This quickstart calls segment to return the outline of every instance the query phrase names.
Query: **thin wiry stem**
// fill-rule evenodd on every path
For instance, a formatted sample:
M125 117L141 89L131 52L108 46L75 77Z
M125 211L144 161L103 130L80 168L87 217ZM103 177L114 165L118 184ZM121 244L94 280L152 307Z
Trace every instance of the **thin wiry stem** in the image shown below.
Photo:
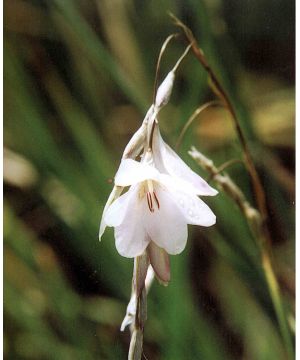
M221 174L219 169L214 165L213 161L202 154L194 147L192 147L189 154L202 168L210 174L212 179L216 182L219 188L224 191L227 195L233 199L238 206L245 217L253 234L261 253L262 266L276 314L282 337L285 343L288 359L294 359L294 351L289 328L281 297L279 285L274 271L269 253L268 248L263 240L264 234L263 221L260 212L258 211L249 204L240 188L236 185L228 175Z
M135 258L134 262L133 283L132 288L133 309L131 309L132 313L128 315L128 309L124 320L121 327L122 329L125 320L125 327L127 324L131 324L130 331L131 329L131 338L128 356L128 360L140 360L143 352L143 341L144 327L147 317L147 289L145 285L146 280L149 267L149 259L147 253L142 254L142 255ZM148 285L148 290L151 285L152 279ZM148 284L149 282L149 275L148 277ZM129 304L131 304L131 299ZM151 279L151 273L150 276Z
M170 15L173 19L176 25L182 29L189 43L191 44L193 53L207 72L210 78L213 91L221 100L224 105L229 111L231 113L235 128L242 147L246 167L250 175L254 190L258 208L263 219L264 229L264 241L270 242L270 237L269 232L265 224L267 219L267 211L265 194L249 150L247 142L239 122L234 108L229 97L208 62L202 49L198 45L196 40L191 30L175 16L170 13Z
M220 173L229 167L233 165L238 163L243 164L243 161L240 159L233 159L229 160L224 163L218 168L218 172Z
M210 83L212 90L221 100L224 105L231 113L235 129L242 148L245 164L251 179L258 209L255 212L255 219L259 219L253 224L252 229L256 228L258 230L254 233L261 251L262 259L262 265L272 300L276 313L282 337L285 343L289 359L293 359L293 346L281 298L279 286L272 266L270 251L271 238L269 230L267 226L267 213L266 198L264 190L257 172L245 137L241 127L234 108L228 95L210 66L205 56L203 51L199 46L191 30L174 15L170 14L176 25L182 29L188 41L191 45L194 54L209 75Z
M144 324L146 320L147 314L147 298L145 286L139 295L137 297L137 303L135 319L132 329L131 340L129 349L128 360L141 360L142 355L143 351L143 342Z
M191 45L187 46L187 47L184 52L181 56L177 61L173 69L171 70L175 73L177 70L180 64L185 57L189 51L191 47Z
M175 146L176 150L178 150L182 143L182 141L186 132L193 122L197 119L200 114L208 108L212 106L222 106L222 104L218 101L214 100L204 104L197 108L187 121L184 126L178 138L177 142Z
M158 84L158 74L162 57L165 50L170 41L177 36L179 35L177 34L172 34L168 36L162 46L160 52L157 62L155 76L154 88L153 93L153 100L152 102L154 105L156 96Z
M245 163L240 159L232 159L230 160L229 160L224 163L217 169L218 173L220 173L222 172L229 167L238 163L243 164ZM210 182L217 174L216 172L215 174L211 174L208 180L206 181Z

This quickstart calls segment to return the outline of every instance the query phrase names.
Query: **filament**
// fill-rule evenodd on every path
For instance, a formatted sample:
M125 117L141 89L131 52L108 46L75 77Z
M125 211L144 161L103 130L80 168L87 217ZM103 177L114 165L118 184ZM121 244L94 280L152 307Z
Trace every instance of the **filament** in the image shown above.
M150 211L150 212L154 212L152 197L150 192L147 192L147 199L148 207Z
M158 208L159 209L160 208L160 204L155 192L153 192L153 195Z

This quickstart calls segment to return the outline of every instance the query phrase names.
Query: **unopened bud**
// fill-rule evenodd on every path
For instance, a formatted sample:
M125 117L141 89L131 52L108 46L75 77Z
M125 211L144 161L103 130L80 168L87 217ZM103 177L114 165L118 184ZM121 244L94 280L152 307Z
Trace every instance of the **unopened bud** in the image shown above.
M169 283L170 279L170 266L168 253L163 249L157 246L154 242L150 242L149 246L148 246L147 250L149 257L149 259L156 276L160 283L166 286Z
M249 220L250 221L254 224L258 224L260 227L261 223L261 218L259 213L256 209L252 208L247 202L247 204L245 212L246 215Z
M168 103L171 95L174 82L175 78L175 73L174 71L170 71L162 83L159 87L157 91L155 102L155 106L158 108L162 107Z

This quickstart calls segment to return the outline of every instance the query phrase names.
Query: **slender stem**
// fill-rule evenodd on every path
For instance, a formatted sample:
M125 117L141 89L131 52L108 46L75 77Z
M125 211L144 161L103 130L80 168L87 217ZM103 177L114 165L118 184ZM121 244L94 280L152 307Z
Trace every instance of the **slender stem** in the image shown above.
M286 349L288 354L288 359L294 359L294 347L291 338L289 326L287 321L286 316L282 302L279 285L271 263L270 258L265 250L263 248L262 253L262 264L266 278L269 289L272 299L280 328L282 336L286 345Z
M233 165L238 164L238 163L243 164L243 161L240 159L233 159L229 160L222 164L218 169L219 174L221 172L222 172L229 167Z
M209 75L211 82L211 87L214 92L228 109L231 114L238 137L240 141L243 152L246 167L250 176L254 192L259 213L260 224L259 225L260 234L256 238L261 249L262 259L262 266L264 271L270 294L277 317L282 337L286 345L287 352L290 359L293 359L293 346L288 326L277 280L271 263L270 252L271 236L266 223L267 219L267 210L265 193L251 156L247 142L239 122L234 108L229 97L208 62L203 51L198 45L196 40L191 30L176 17L172 14L170 14L176 25L180 27L184 32L187 39L192 46L192 50L194 54Z
M234 108L227 94L208 62L202 49L198 45L196 40L191 30L176 17L172 14L170 14L176 25L180 27L184 32L187 39L191 44L193 53L202 65L209 75L210 79L211 79L212 89L228 109L232 116L233 122L244 153L245 164L250 176L253 186L258 208L262 216L264 222L264 234L265 232L264 240L270 242L270 236L267 227L265 226L265 222L267 218L267 210L264 190L254 165L244 134L240 125Z
M171 70L175 73L177 70L180 64L185 57L189 51L192 45L190 43L189 47L188 45L184 52L181 56L177 61L173 69Z
M133 327L128 357L128 360L141 360L142 355L143 351L143 341L144 325L146 320L147 314L147 296L145 286L139 295L137 297L137 306L135 320Z
M210 173L212 178L224 192L226 192L236 203L244 215L255 238L261 254L262 267L264 272L267 284L278 322L281 334L286 347L287 355L290 360L294 359L294 354L293 345L283 305L281 297L279 285L272 265L268 249L265 242L263 241L264 231L261 215L258 211L249 204L240 188L236 185L228 175L222 175L217 167L215 167L213 161L202 154L194 147L192 147L188 154L205 170Z
M153 94L153 100L152 102L154 105L156 96L158 84L158 74L162 57L165 50L169 42L179 34L172 34L168 36L162 46L160 52L157 62L156 67L155 78Z
M145 285L145 280L147 275L149 264L149 260L148 255L145 253L140 256L136 257L134 261L133 284L133 296L135 296L135 303L136 305L134 314L134 320L131 326L131 338L128 356L128 360L140 360L142 355L143 349L143 338L144 328L145 322L147 318L147 291Z
M186 132L191 125L200 114L208 108L212 106L218 106L222 105L221 103L215 100L213 100L202 105L196 109L187 121L184 126L179 136L176 144L175 147L178 150L182 143L182 141Z

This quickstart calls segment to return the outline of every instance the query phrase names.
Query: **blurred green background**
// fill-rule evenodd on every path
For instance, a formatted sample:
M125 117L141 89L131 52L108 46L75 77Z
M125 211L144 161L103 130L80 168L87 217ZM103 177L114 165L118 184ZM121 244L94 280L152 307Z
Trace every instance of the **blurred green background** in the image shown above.
M120 257L115 249L112 229L106 232L101 243L98 242L98 227L104 204L112 188L112 181L124 147L141 122L146 109L150 104L157 57L164 39L176 30L166 12L170 10L191 28L235 105L266 192L272 240L274 266L280 285L291 332L294 332L294 8L293 0L222 0L153 1L130 0L5 0L4 5L4 248L4 358L9 359L127 359L129 332L120 333L119 329L131 292L132 260ZM172 281L167 288L154 284L148 298L148 318L145 331L144 359L213 359L282 360L287 357L261 266L259 251L244 219L234 203L224 194L206 200L217 215L217 225L212 228L190 227L188 246L182 254L171 258ZM214 98L207 84L207 75L191 53L180 66L170 104L161 112L160 125L165 139L173 148L184 123L198 106ZM202 114L189 130L179 152L192 168L207 178L186 153L193 144L220 165L225 161L243 157L229 115L223 110L214 108ZM160 81L172 67L186 45L182 37L172 42L164 55L160 71ZM227 170L254 205L249 177L240 163Z

